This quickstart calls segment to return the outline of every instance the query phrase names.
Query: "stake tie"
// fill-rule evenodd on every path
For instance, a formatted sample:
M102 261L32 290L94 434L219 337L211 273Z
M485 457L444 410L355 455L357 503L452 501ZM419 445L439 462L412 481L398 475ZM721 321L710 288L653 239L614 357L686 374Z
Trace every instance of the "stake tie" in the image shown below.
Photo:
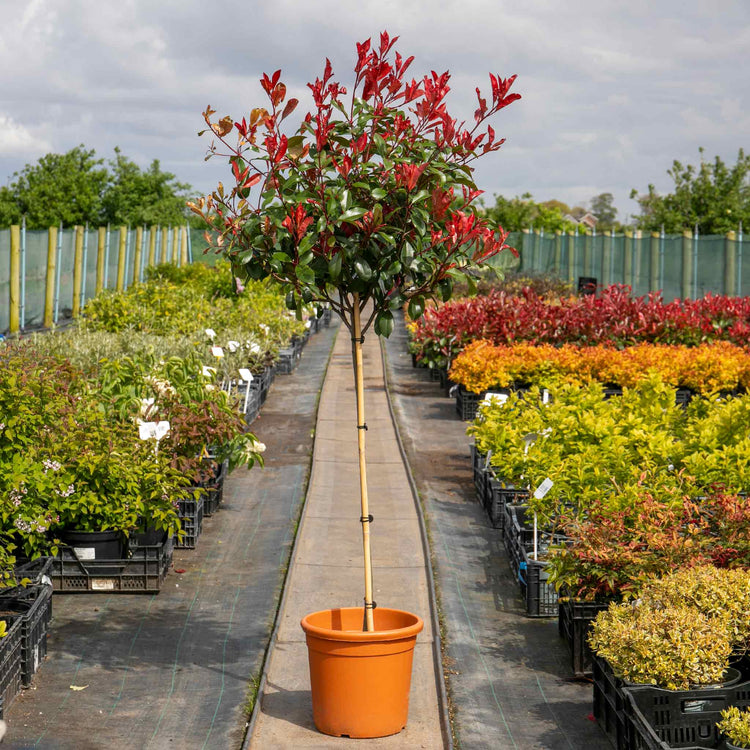
M361 516L359 520L360 520L361 523L371 523L375 520L372 514L371 514L367 516Z
M357 337L353 336L352 339L353 342L356 343L364 344L365 339L364 335L359 336L361 337Z
M368 429L368 427L366 423L365 424L359 425L357 425L357 429L367 431Z
M370 603L368 603L365 598L365 603L364 605L365 609L373 609L377 608L377 604L374 600Z

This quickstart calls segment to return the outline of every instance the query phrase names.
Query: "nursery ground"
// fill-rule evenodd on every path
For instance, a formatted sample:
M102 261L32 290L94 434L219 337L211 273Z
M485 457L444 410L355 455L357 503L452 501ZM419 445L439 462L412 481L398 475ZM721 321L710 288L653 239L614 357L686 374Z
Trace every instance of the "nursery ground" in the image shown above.
M402 320L386 344L390 393L409 461L422 501L430 536L444 628L445 667L450 688L456 744L465 749L492 748L595 750L610 748L604 734L592 720L592 685L571 680L570 658L565 643L559 639L556 619L530 619L525 616L517 584L510 571L500 532L491 527L481 506L475 499L466 423L457 419L454 401L446 397L438 383L430 381L428 369L413 369Z
M247 725L245 709L253 681L259 678L307 482L318 399L335 331L333 324L311 338L303 352L300 365L292 375L276 377L261 415L251 429L267 447L265 470L236 470L226 482L221 510L206 520L196 550L176 550L172 569L159 594L151 596L93 594L55 595L47 656L32 688L17 697L7 714L8 732L3 747L54 750L98 750L102 748L239 748Z

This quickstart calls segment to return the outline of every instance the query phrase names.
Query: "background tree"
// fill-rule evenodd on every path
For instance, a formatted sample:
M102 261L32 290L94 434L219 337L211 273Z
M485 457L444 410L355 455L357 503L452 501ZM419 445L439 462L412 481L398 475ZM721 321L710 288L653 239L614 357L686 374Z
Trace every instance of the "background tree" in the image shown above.
M736 164L729 168L718 155L711 163L703 159L704 150L700 149L701 161L699 166L685 165L676 160L667 172L674 182L674 191L666 195L659 195L653 185L649 185L647 195L638 195L634 189L631 193L631 198L637 198L641 211L636 220L638 228L649 231L659 231L663 226L666 233L676 233L697 228L700 234L721 234L737 229L740 221L747 227L750 223L750 158L740 148Z
M104 221L116 225L125 225L178 224L185 223L187 215L186 202L190 196L191 187L184 183L177 182L175 175L161 170L159 161L155 159L147 170L143 171L137 164L123 155L117 146L114 159L110 161L111 172L102 199L103 217Z
M566 231L573 228L574 224L564 219L563 207L568 210L566 205L558 201L548 201L540 204L534 201L531 194L527 192L520 196L509 199L499 195L495 195L495 205L484 209L485 215L508 231L520 231L531 228L551 233L559 230Z
M95 152L80 145L63 154L48 154L13 175L15 179L10 185L0 188L0 226L16 225L25 216L28 229L41 229L62 224L66 226L89 224L94 226L107 224L136 226L143 224L174 225L188 223L200 225L200 219L190 217L186 205L191 189L189 185L178 182L173 174L162 171L157 159L145 171L115 148L115 158L109 161L109 170L104 164L104 160L96 158Z
M96 223L100 220L102 208L102 197L107 181L107 170L102 167L103 160L95 158L95 152L80 145L63 154L48 154L40 158L36 164L27 164L21 172L14 173L15 180L11 185L0 190L0 220L4 226L19 222L25 215L28 228L44 228L61 224L68 226L88 223Z
M597 232L609 230L615 227L615 222L617 211L613 204L614 198L611 193L607 192L598 195L591 199L590 206L590 211L598 219L597 228Z

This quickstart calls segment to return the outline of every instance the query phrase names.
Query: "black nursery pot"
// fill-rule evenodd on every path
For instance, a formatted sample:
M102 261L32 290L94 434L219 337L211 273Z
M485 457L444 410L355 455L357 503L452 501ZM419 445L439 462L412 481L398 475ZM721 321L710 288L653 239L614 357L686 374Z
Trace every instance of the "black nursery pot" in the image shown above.
M123 544L121 532L115 530L95 531L64 530L60 532L60 540L75 550L76 555L81 561L118 560L123 559Z

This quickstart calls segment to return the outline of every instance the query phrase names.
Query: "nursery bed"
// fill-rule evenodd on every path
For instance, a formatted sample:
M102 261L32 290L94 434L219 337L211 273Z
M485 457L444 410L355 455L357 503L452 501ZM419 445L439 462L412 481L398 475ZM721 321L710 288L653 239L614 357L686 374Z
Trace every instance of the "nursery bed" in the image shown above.
M9 727L2 748L53 747L57 750L97 750L103 747L237 748L242 742L246 718L243 709L252 681L259 677L298 514L306 486L317 400L335 329L324 328L305 346L298 369L291 375L276 379L260 416L251 429L267 447L265 470L236 471L225 481L221 511L203 521L203 534L195 550L175 549L173 566L157 595L103 594L54 595L54 615L48 639L48 656L34 679L34 688L18 695L4 717Z
M457 737L463 747L609 749L605 734L591 719L592 689L589 683L573 681L567 645L559 637L556 619L530 619L524 616L525 607L509 569L500 530L493 528L483 508L476 499L466 424L455 419L456 408L425 369L412 368L404 327L400 319L387 346L390 387L411 468L423 499L432 541L435 569L446 633L445 667L449 679Z

